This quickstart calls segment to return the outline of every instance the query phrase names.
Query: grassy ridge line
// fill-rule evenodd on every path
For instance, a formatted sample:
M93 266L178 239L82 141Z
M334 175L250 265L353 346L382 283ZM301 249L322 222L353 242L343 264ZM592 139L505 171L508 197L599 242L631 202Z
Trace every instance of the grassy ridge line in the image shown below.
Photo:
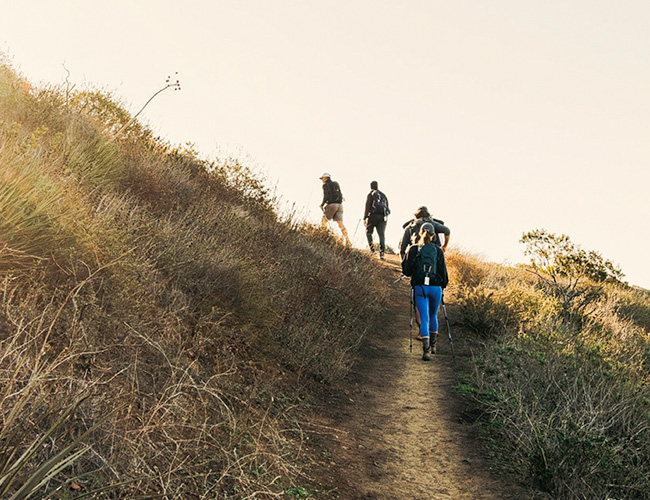
M370 329L381 328L385 300L374 263L361 253L342 247L331 235L318 228L279 218L264 184L236 161L205 161L190 148L171 147L135 121L114 141L114 136L131 118L109 95L88 91L68 95L56 89L33 89L6 64L0 66L0 258L1 285L0 306L0 418L12 424L0 463L0 479L6 476L15 456L33 444L82 395L90 395L53 434L52 442L40 449L14 479L16 489L36 467L120 404L119 414L83 440L92 449L41 488L39 497L60 487L65 495L119 483L111 495L123 498L162 493L169 498L273 498L301 475L302 432L299 419L301 403L313 381L327 382L344 376L353 361L359 344Z
M485 263L471 256L455 254L449 258L456 282L462 283L454 298L462 307L464 323L476 332L478 341L472 366L460 387L463 393L471 395L484 413L482 422L496 462L529 485L537 498L570 499L640 499L650 497L650 391L649 387L650 349L650 292L618 283L592 284L568 303L563 295L521 268L509 268Z

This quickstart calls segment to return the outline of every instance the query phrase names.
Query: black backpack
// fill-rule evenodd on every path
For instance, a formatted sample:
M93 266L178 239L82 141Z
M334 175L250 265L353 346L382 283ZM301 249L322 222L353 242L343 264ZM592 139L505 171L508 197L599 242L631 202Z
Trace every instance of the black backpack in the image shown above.
M379 214L383 216L387 216L390 213L387 204L387 198L383 193L378 190L374 190L372 193L373 202L372 200L372 214Z
M438 249L435 244L428 244L418 248L418 253L414 262L413 276L412 283L415 285L434 285L434 283L437 271Z
M342 203L343 197L338 183L330 180L325 183L324 185L325 199L327 203Z

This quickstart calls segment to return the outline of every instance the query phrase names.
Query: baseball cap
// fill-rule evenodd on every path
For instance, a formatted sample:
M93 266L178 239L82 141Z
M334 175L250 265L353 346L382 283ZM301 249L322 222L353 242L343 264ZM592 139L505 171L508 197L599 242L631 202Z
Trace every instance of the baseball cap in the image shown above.
M321 179L325 177L326 178L331 178L330 174L328 173L323 173L319 178Z

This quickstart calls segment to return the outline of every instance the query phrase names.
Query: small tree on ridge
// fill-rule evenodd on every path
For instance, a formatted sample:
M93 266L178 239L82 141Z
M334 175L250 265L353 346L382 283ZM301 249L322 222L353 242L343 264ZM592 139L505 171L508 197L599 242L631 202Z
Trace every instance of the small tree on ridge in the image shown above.
M573 243L567 235L557 235L542 229L536 229L522 235L520 242L526 244L525 255L531 256L531 264L534 273L557 291L568 301L584 292L578 288L578 283L586 279L598 283L602 283L609 280L620 281L624 275L621 270L610 261L603 258L599 252L593 251L585 251Z

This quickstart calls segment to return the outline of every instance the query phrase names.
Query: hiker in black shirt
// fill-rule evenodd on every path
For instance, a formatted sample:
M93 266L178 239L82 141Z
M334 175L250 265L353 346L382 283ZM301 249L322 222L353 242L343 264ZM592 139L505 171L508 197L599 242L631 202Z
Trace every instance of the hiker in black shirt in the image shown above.
M387 196L379 190L377 181L372 181L370 185L371 190L367 197L364 214L364 224L366 228L366 233L368 242L371 252L375 251L373 243L373 232L376 228L379 239L379 243L380 249L379 258L384 261L385 243L385 231L387 223L387 217L390 213Z
M331 180L330 174L325 173L320 177L323 183L323 200L320 206L323 212L322 222L322 226L326 228L328 220L334 220L338 225L342 233L346 247L351 245L346 228L343 223L343 197L338 183Z
M403 260L410 245L415 244L415 240L419 237L419 232L422 224L429 222L434 226L435 234L434 242L445 251L449 243L450 237L450 229L444 225L444 222L431 216L426 206L419 206L415 213L415 218L407 222L402 226L406 229L400 241L399 247L400 255ZM440 241L439 233L444 236L444 242Z

